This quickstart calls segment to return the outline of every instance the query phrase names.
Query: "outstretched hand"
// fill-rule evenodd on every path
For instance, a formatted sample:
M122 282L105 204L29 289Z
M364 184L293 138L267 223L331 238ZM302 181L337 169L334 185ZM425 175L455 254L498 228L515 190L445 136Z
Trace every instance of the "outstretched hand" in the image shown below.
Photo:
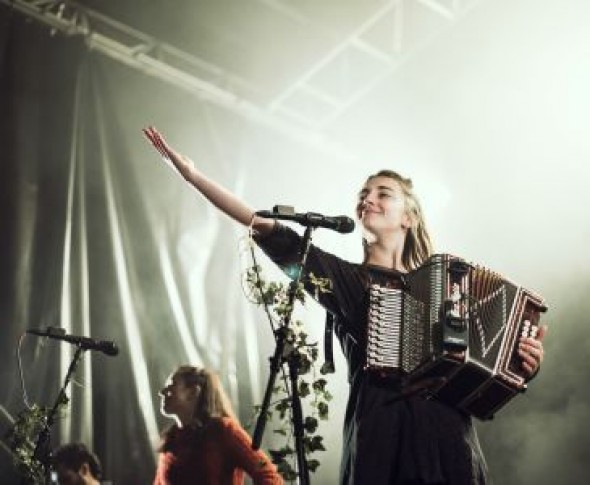
M187 171L194 166L193 162L187 157L178 152L169 145L161 133L154 126L149 126L149 127L142 129L143 134L153 146L160 154L165 162L170 165L182 174L186 179Z
M539 326L538 335L534 338L528 337L521 337L519 344L518 351L519 354L522 359L522 366L528 378L533 377L538 370L544 358L544 350L542 342L547 332L547 325L543 325Z

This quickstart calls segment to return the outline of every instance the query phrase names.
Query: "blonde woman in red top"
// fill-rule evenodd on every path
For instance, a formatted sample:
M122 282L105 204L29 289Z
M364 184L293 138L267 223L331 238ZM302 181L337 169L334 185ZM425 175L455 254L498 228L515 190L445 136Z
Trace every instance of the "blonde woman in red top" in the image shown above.
M261 450L252 450L250 437L240 425L222 388L218 376L206 369L185 365L179 367L170 377L160 392L162 414L173 419L175 423L163 433L154 485L236 485L244 483L244 473L248 474L255 485L278 485L284 482L275 467Z

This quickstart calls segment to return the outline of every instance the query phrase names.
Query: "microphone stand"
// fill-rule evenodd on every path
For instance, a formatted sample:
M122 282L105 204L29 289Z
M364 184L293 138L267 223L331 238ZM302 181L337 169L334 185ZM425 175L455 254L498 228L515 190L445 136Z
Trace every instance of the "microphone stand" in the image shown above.
M296 277L290 282L288 290L288 305L289 311L285 314L281 326L275 333L276 348L274 353L270 360L270 373L262 404L253 435L252 445L253 449L259 449L267 418L267 414L277 375L283 364L285 358L289 368L289 374L291 385L291 400L296 452L300 485L309 485L309 471L305 457L303 415L298 385L298 378L299 362L292 352L285 356L286 338L288 334L288 327L292 316L297 290L305 265L311 242L311 232L316 228L310 225L306 227L300 250L300 260Z
M69 399L65 391L71 379L82 353L87 349L81 345L77 347L74 357L70 364L63 383L55 402L48 414L43 428L39 434L34 452L33 458L39 461L43 467L45 472L45 479L47 484L51 484L51 468L50 433L50 429L54 422L59 407L68 403Z

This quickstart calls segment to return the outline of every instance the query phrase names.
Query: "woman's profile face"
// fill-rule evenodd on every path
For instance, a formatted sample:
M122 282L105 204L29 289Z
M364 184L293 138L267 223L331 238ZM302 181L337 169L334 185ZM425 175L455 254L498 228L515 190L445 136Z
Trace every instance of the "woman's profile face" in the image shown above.
M161 411L164 416L184 416L189 415L194 411L195 405L199 390L197 386L186 386L183 378L173 373L166 382L164 387L160 390L159 394L161 398Z
M405 196L399 183L392 178L384 176L377 176L368 180L360 191L356 211L357 217L365 229L370 233L377 235L384 235L388 233L393 233L403 228L409 227L410 219L406 212L406 207Z

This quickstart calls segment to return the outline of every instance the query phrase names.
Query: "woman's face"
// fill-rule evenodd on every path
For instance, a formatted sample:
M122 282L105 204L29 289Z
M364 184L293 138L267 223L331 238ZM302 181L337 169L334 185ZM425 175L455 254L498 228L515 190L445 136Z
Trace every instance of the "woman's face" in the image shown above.
M356 209L357 217L367 232L376 235L384 235L388 233L393 233L410 226L410 219L406 211L406 207L405 196L399 182L389 177L380 176L369 179L360 192Z
M161 400L161 411L164 416L184 416L191 415L195 409L195 405L199 392L199 386L186 386L183 379L176 374L172 374L166 382L165 386L159 393Z

